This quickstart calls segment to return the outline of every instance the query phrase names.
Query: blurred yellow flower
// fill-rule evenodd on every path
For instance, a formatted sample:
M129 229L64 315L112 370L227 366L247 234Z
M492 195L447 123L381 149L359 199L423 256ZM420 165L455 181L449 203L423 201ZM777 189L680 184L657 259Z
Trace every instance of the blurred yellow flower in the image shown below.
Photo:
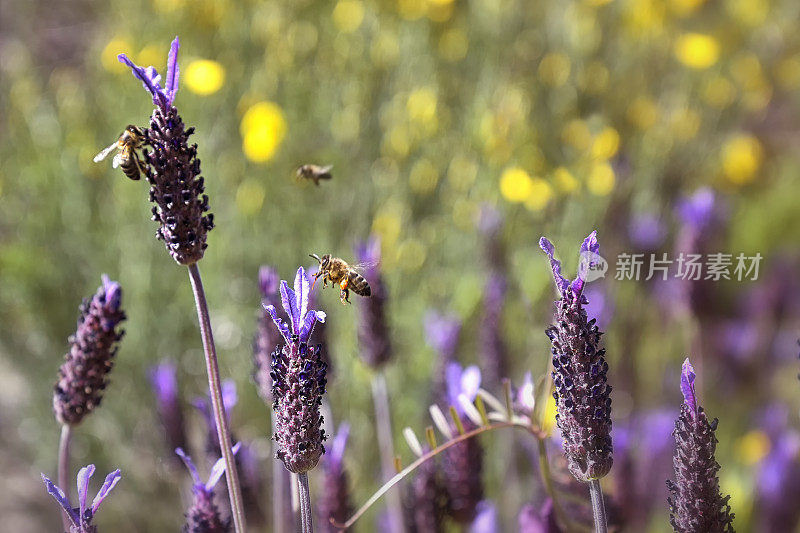
M538 70L539 77L541 78L542 82L555 88L563 86L567 81L569 77L571 69L571 63L569 58L566 54L560 53L549 53L543 57L539 65Z
M419 269L424 263L426 258L427 252L425 245L421 241L411 238L400 243L397 250L398 260L398 265L404 270L413 272Z
M587 189L593 194L597 196L606 196L613 190L615 183L615 174L612 166L605 161L594 164L587 179Z
M427 0L426 10L426 14L429 19L435 22L446 22L452 15L454 8L454 4L453 0Z
M697 10L701 6L705 3L705 0L670 0L670 6L673 12L674 12L680 16L686 16L691 14Z
M201 95L209 95L215 93L223 86L225 79L225 69L218 61L206 59L191 61L187 66L181 80L191 92Z
M402 227L402 221L401 217L394 206L390 205L381 210L376 216L373 221L372 227L372 231L380 237L382 245L385 249L390 249L395 245L400 235Z
M409 119L416 124L423 125L429 124L436 120L437 102L437 96L433 89L429 87L422 87L414 90L409 94L406 105L407 114Z
M409 185L412 191L421 194L426 194L430 193L436 188L439 177L439 173L435 166L427 159L423 158L414 163L409 174Z
M746 26L757 27L764 23L769 13L771 3L767 0L728 0L724 3L727 10L737 21Z
M383 143L383 150L389 154L398 158L403 158L407 156L410 150L410 145L411 141L408 127L404 124L397 124L390 129L388 133L384 138Z
M265 189L262 184L254 180L249 180L240 184L236 192L235 202L239 211L246 215L252 215L258 212L262 208L265 197Z
M406 20L415 20L420 18L425 15L427 9L426 0L397 0L397 9L399 14Z
M362 23L364 18L364 6L360 0L339 0L334 9L332 15L335 26L341 31L345 33L351 33L358 29Z
M117 58L118 54L131 50L132 46L128 40L120 37L116 37L110 40L101 53L101 63L106 70L112 72L130 72L130 68L119 62Z
M690 33L682 35L676 42L674 50L676 56L679 61L690 68L699 69L705 69L710 67L716 63L719 57L720 50L718 42L712 37L708 35L696 33Z
M647 97L641 96L636 98L627 111L627 117L630 122L640 129L645 130L649 129L657 122L659 115L659 111L655 102Z
M612 127L606 127L596 137L592 146L592 156L597 159L606 160L614 156L618 151L620 143L620 137L618 132Z
M456 190L464 192L468 191L474 183L477 178L478 172L478 164L472 159L462 155L456 155L450 162L447 174L448 181Z
M184 0L151 0L157 12L165 14L173 12L177 10L183 6Z
M564 167L557 167L553 174L553 178L559 190L565 193L573 193L580 189L580 182L571 174L569 170Z
M695 111L688 108L680 108L674 112L671 118L670 126L672 133L678 141L687 141L693 139L698 133L701 123L701 116Z
M528 199L533 190L533 183L528 173L518 167L506 168L502 174L500 180L500 191L504 198L511 202L522 202Z
M466 34L461 28L451 28L444 32L439 39L438 48L439 55L446 61L455 62L459 61L465 57L467 53L469 45L468 39Z
M589 94L602 94L607 88L609 77L609 69L599 61L592 61L585 69L581 81L582 88Z
M724 173L728 180L733 183L739 185L745 184L751 182L755 177L762 163L763 157L763 150L759 141L751 135L745 134L741 134L729 140L724 146L722 150L722 165Z
M769 453L771 446L770 439L763 431L757 430L751 430L737 440L736 445L736 454L741 462L747 466L751 466L759 462Z
M279 106L272 102L262 101L251 106L245 113L241 121L240 130L243 137L243 150L247 158L255 162L267 162L273 157L287 132L287 125L283 112Z
M548 205L553 196L553 188L548 182L535 176L531 181L531 191L524 203L527 208L532 211L539 211Z
M583 151L587 149L591 142L591 133L588 126L585 121L578 119L573 119L565 125L561 133L562 141L572 146L578 150Z

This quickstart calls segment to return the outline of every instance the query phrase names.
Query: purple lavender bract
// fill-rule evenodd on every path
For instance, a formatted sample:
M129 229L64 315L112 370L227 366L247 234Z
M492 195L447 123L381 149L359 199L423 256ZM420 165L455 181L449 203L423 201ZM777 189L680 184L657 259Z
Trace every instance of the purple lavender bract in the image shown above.
M589 320L583 306L588 302L582 294L585 281L581 275L571 282L562 276L560 262L554 258L554 246L543 236L539 244L550 259L552 270L561 298L557 303L555 324L545 331L552 344L553 379L557 409L556 419L563 441L565 455L568 461L569 470L576 479L586 482L604 477L610 470L613 462L611 434L611 388L607 383L608 366L604 358L605 350L599 347L601 334L594 319ZM583 241L581 252L600 253L595 231Z
M673 433L676 441L676 450L673 462L676 478L675 482L666 480L671 496L667 499L670 507L670 522L674 530L679 533L687 533L704 532L713 533L734 532L732 524L733 516L728 503L730 496L721 496L717 474L720 466L715 459L717 418L710 423L703 409L698 405L693 385L695 376L692 366L687 358L682 367L681 387L684 397L684 402Z
M117 351L117 343L125 332L116 328L126 317L125 313L120 309L121 289L118 283L110 280L105 274L102 278L103 284L91 299L85 299L81 305L77 331L69 340L71 347L59 372L59 378L56 384L53 402L56 418L62 424L76 425L90 412L100 404L107 381L107 376L113 365L113 358Z
M186 522L182 530L185 533L228 533L231 529L230 518L223 518L218 508L214 502L214 488L225 472L225 466L224 459L220 458L213 466L207 482L203 483L192 460L180 447L174 451L183 461L190 473L194 482L192 487L193 501L186 513ZM240 445L238 442L232 449L234 455L239 451Z
M75 509L67 499L62 489L54 485L49 478L41 474L43 480L49 493L55 498L67 516L71 524L69 533L97 533L99 529L91 523L101 504L122 477L119 469L108 474L103 484L90 505L87 505L89 481L95 471L95 465L88 465L80 470L77 477L77 484L79 499L79 506Z
M336 532L341 530L332 526L329 519L333 519L340 523L344 523L349 517L352 512L348 482L348 476L343 463L344 452L350 429L349 425L345 422L340 425L333 439L332 443L323 463L324 474L323 479L323 488L319 502L319 512L322 519L321 529L325 531Z
M304 270L301 266L297 271L293 292L285 281L281 281L281 301L291 324L291 329L277 316L275 306L267 305L266 309L285 341L284 346L273 353L271 370L273 406L275 417L275 439L277 446L276 457L282 461L288 470L294 473L303 473L315 467L324 451L325 432L321 428L322 418L319 411L326 385L326 366L320 355L320 347L306 344L317 321L324 322L325 313L307 309L310 286Z
M177 61L179 45L177 36L171 46L168 62L166 87L162 89L159 84L161 79L154 67L143 68L136 65L123 53L118 56L119 61L130 67L134 75L143 82L145 89L151 93L155 107L151 119L150 128L145 130L145 143L153 148L152 152L145 151L144 158L147 165L146 174L150 186L150 202L157 204L152 208L153 220L161 223L156 235L159 240L163 240L171 256L180 264L190 265L202 259L206 247L207 232L214 227L212 214L205 214L209 210L208 196L204 194L204 180L200 175L200 160L196 158L198 145L188 145L188 138L194 132L194 128L186 129L176 108L172 105L177 89L179 67Z
M150 369L149 376L156 399L156 406L158 415L163 427L170 450L186 446L186 438L183 413L177 379L177 368L174 362L165 361Z
M268 403L272 403L272 384L270 373L272 353L280 341L281 335L274 327L268 315L262 313L259 318L257 331L253 341L253 379L257 387L258 392L263 401ZM259 271L259 286L262 297L262 307L279 305L280 300L278 294L280 280L276 271L268 266L262 266Z

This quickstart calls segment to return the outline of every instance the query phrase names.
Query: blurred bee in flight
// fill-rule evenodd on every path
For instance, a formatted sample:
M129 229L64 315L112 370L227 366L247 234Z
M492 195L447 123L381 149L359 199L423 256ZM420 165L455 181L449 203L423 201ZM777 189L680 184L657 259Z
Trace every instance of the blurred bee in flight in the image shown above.
M322 167L311 164L306 164L298 168L296 172L296 176L303 179L312 180L316 186L319 186L319 180L328 180L332 179L331 171L333 167L332 165Z
M126 176L132 180L139 180L146 167L139 157L137 151L144 143L144 134L136 125L128 125L117 140L94 157L94 162L99 162L103 160L116 148L119 151L114 156L112 164L113 168L121 167Z
M355 294L366 297L371 296L371 289L366 279L351 266L343 260L339 258L333 257L329 254L325 254L321 258L315 254L310 254L311 257L317 260L320 264L319 270L314 275L314 284L318 278L322 278L324 289L329 281L333 284L339 284L340 290L340 301L345 305L349 302L349 291L352 290Z

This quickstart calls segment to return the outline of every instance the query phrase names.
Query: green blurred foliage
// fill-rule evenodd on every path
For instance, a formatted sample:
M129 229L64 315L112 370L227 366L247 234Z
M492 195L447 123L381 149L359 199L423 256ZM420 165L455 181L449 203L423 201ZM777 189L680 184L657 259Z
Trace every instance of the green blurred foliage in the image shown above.
M524 2L519 0L360 0L275 2L216 0L63 1L3 2L0 20L0 284L0 436L4 477L19 488L0 505L14 531L56 530L58 516L39 480L39 471L54 475L58 430L51 412L52 387L82 297L93 294L103 272L122 283L127 330L103 406L76 431L73 464L97 463L99 473L121 467L124 479L96 519L102 530L159 531L178 528L188 488L186 472L173 470L156 421L145 369L163 359L179 361L182 392L187 400L206 387L202 352L187 275L154 239L146 186L90 159L129 123L146 126L152 104L138 82L113 59L119 51L164 70L169 42L180 34L182 84L175 103L195 134L216 224L201 264L224 376L236 379L240 398L232 423L240 439L255 442L267 473L269 414L251 383L250 344L259 310L257 267L270 263L288 280L311 252L352 257L352 245L375 231L382 239L396 357L387 370L397 448L406 463L411 459L399 430L425 427L433 351L421 340L426 309L450 310L465 321L459 358L476 363L477 331L485 269L475 220L482 204L496 206L506 219L502 236L512 268L504 321L515 383L528 370L545 373L549 348L542 331L551 317L552 280L536 241L544 233L555 241L568 272L574 272L573 250L592 228L611 257L628 248L627 225L632 213L655 212L675 234L674 201L704 185L713 186L728 202L730 222L719 250L760 252L766 259L797 251L798 93L800 70L797 3L790 0L601 0ZM607 280L617 308L607 335L611 368L635 369L615 391L615 418L631 409L678 405L677 368L692 346L684 324L666 322L646 285ZM354 308L340 306L334 291L322 293L335 370L328 394L336 421L348 419L354 428L347 457L357 503L379 486L368 369L359 361ZM754 470L735 451L758 405L796 397L795 371L772 374L771 397L715 393L714 366L708 365L703 399L710 414L721 416L719 458L741 530L748 530ZM520 473L523 491L502 486L504 458L491 454L496 437L487 437L487 483L504 491L501 515L509 528L519 506L537 491L535 466ZM260 162L245 155L242 118L257 102L272 102L285 122L285 133L275 115L258 122L273 150L258 144ZM294 168L308 162L334 165L334 179L317 187L294 179ZM194 89L188 84L190 65L199 59L216 62L195 73ZM200 418L189 413L194 442L202 440ZM651 530L665 531L666 505ZM731 299L745 289L739 283L724 286Z

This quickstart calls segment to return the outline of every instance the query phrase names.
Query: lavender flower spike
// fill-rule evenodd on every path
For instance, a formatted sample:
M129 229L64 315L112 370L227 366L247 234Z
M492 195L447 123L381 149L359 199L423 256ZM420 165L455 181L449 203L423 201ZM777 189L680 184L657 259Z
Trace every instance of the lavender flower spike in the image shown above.
M149 378L156 398L157 412L164 430L170 449L174 449L178 447L184 447L186 443L183 412L177 379L177 368L174 362L164 361L153 367L149 371Z
M159 240L163 240L169 253L178 263L186 265L194 264L202 258L207 247L206 240L207 234L214 226L212 214L206 214L209 209L208 196L204 194L204 179L200 176L201 172L196 145L189 145L188 138L194 132L194 128L185 129L184 124L173 103L178 89L179 68L177 60L179 44L177 36L170 48L165 88L160 87L161 78L154 67L143 68L136 65L123 53L117 58L132 69L134 76L142 81L146 90L150 92L156 107L151 116L150 128L145 130L145 145L152 147L152 152L145 151L146 174L150 187L150 201L155 204L152 209L152 219L161 224L155 235Z
M374 236L355 247L355 256L358 262L366 265L363 274L370 284L372 297L359 299L360 318L359 322L358 335L361 357L373 370L382 366L391 358L392 348L386 312L388 296L388 291L380 269L381 258L380 247L380 240Z
M667 479L667 484L670 494L668 501L670 508L670 522L674 530L679 533L691 533L698 532L721 533L734 532L732 524L733 517L729 503L730 496L723 497L720 492L718 473L720 466L715 459L717 418L710 423L704 411L698 403L693 389L694 373L687 359L683 366L681 386L685 399L673 433L676 441L676 450L673 460L675 475L675 483Z
M107 377L113 365L113 359L117 351L117 343L124 336L124 331L116 327L127 317L120 307L121 299L121 289L118 283L102 275L102 285L91 299L85 299L80 307L80 314L76 333L69 338L70 349L59 371L59 378L56 384L53 402L56 418L62 424L75 425L81 422L85 416L100 404L107 382Z
M52 495L60 505L66 514L71 524L69 533L97 533L97 527L93 525L92 521L102 502L121 479L121 474L119 469L108 474L102 486L89 506L87 506L89 481L95 471L95 465L88 465L80 470L77 477L77 485L79 497L79 506L75 509L67 499L62 489L53 484L48 477L42 474L42 479L46 486L48 493Z
M443 483L449 499L448 513L458 524L467 525L474 520L478 512L478 504L483 499L484 491L482 479L483 450L478 440L473 438L456 444L444 452L442 465ZM448 401L461 416L464 410L459 400L462 396L470 402L474 401L481 383L481 373L477 366L471 366L464 369L458 363L452 362L446 367L446 380ZM466 431L474 430L475 426L468 418L463 418L462 422Z
M329 519L332 518L339 522L345 522L352 512L348 482L348 476L343 464L343 457L350 429L349 423L343 422L339 427L333 439L329 452L323 462L324 471L323 488L319 505L319 510L322 521L321 530L326 531L339 531L330 525Z
M587 482L598 479L608 474L612 465L611 418L611 388L607 383L608 365L605 360L605 349L599 347L601 334L596 324L596 319L589 320L584 306L587 302L583 294L584 280L580 274L572 283L562 276L559 263L554 257L554 246L545 238L541 238L540 245L550 259L552 270L561 298L558 302L553 325L545 331L552 344L553 383L557 410L556 420L562 436L565 454L570 471L576 479ZM581 252L599 253L596 232L592 232L583 242Z
M327 367L321 357L320 346L308 346L308 339L317 321L324 322L326 313L308 309L308 297L310 285L304 270L301 266L297 272L293 291L283 280L280 288L282 304L289 318L290 326L278 317L274 306L269 305L265 308L286 342L284 346L273 351L271 368L273 407L275 414L275 439L277 446L276 457L282 460L287 469L294 473L304 473L315 467L324 451L325 432L321 428L322 418L319 411L327 382L326 377Z
M230 519L223 518L214 501L214 488L225 472L225 463L223 457L216 461L211 470L208 481L203 483L191 458L180 448L176 448L175 452L183 461L189 471L194 483L192 488L193 494L193 501L186 513L186 522L183 528L183 533L225 533L231 531ZM241 442L233 446L232 451L235 455L239 451Z

